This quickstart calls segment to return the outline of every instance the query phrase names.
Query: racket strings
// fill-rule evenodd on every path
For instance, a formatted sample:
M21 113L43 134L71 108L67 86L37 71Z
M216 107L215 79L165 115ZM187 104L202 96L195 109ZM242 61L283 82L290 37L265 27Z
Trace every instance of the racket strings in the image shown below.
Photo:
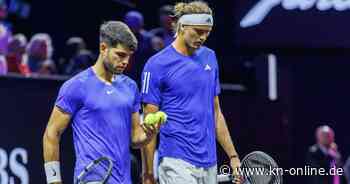
M276 163L271 157L266 154L262 152L253 152L245 157L242 162L242 167L245 168L245 172L249 172L248 173L244 173L246 179L252 184L281 184L282 182L282 177L278 175L281 173L278 173L276 175L269 171L274 168L278 168L277 164Z

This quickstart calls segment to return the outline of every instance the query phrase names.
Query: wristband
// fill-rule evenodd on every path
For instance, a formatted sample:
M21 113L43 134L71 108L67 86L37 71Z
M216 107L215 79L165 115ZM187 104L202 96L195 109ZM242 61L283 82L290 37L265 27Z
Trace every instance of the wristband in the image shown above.
M61 178L60 167L60 163L57 161L53 161L45 163L44 168L45 166L45 170L47 181L48 184L58 182L62 182Z

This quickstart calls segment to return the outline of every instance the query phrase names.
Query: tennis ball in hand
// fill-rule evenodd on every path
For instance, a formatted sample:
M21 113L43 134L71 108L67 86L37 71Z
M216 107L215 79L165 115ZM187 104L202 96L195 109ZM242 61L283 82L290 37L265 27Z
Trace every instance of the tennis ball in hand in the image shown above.
M144 123L147 125L156 125L157 123L161 123L161 124L165 123L166 119L167 121L167 116L164 112L160 111L159 111L155 113L149 113L145 118Z
M147 114L147 115L144 120L144 123L147 125L154 125L160 121L160 117L159 117L154 113L151 113Z
M161 124L165 123L167 119L167 114L161 111L156 112L155 114L159 119Z

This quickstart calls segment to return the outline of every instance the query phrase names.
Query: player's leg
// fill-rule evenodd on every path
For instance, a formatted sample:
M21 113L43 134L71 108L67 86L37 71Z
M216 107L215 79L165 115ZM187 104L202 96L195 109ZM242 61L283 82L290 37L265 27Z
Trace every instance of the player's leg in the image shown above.
M203 182L204 180L203 184L217 184L217 165L213 166L207 169L205 169L204 173Z
M164 157L166 158L163 158L160 164L158 169L159 177L159 183L162 184L198 184L198 178L197 178L195 173L193 172L194 166L186 162L179 159Z

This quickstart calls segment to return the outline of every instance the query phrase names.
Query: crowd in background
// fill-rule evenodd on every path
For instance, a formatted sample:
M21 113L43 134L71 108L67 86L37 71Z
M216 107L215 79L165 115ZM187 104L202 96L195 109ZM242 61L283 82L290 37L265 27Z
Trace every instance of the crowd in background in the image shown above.
M13 73L25 76L38 76L59 75L72 76L89 67L94 64L98 53L95 53L87 48L84 38L80 37L72 37L67 39L65 43L64 52L63 56L58 56L56 60L53 59L54 47L50 34L44 33L38 33L33 35L30 39L23 34L19 33L13 34L9 25L6 21L7 13L7 7L5 3L1 3L0 8L0 75L4 75ZM132 78L138 81L141 72L145 62L150 57L158 51L170 44L174 40L174 35L172 29L172 5L164 5L159 10L159 27L149 30L144 30L144 17L140 12L132 10L126 13L123 20L130 28L138 39L138 48L130 60L126 73Z

